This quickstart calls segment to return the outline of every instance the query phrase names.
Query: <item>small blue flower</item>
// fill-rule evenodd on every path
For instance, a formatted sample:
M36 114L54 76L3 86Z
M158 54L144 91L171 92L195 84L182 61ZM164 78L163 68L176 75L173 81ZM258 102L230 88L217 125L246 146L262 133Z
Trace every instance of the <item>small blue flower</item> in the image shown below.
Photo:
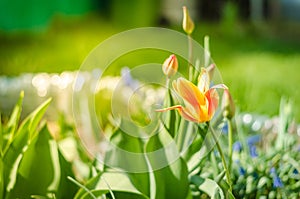
M284 186L279 176L278 177L277 175L273 177L273 187L276 188L280 188Z
M273 178L273 187L276 188L280 188L284 186L279 176L277 175L276 170L273 166L270 170L270 173Z
M275 173L276 175L276 171L274 167L273 166L270 170L270 174L274 175Z
M253 135L255 136L251 136L247 138L247 143L250 147L250 145L254 145L260 141L261 140L261 136L259 135Z
M222 131L226 136L228 133L228 124L226 121L222 127Z
M242 148L242 146L241 142L238 141L234 143L233 146L233 151L240 152L241 152Z
M245 175L246 174L246 170L241 166L239 166L239 174L241 175Z
M258 157L257 151L256 150L256 146L253 145L249 146L250 157L251 156L253 158Z
M299 174L298 170L296 169L294 169L293 172L293 174Z

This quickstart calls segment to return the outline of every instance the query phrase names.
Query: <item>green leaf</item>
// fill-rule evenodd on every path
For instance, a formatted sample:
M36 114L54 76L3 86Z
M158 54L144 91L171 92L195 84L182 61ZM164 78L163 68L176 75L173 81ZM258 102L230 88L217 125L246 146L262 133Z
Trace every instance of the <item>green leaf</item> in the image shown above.
M152 136L146 146L147 156L152 169L154 180L150 185L155 186L155 190L151 191L151 198L163 199L164 198L181 199L187 197L189 184L188 181L188 173L187 166L184 160L181 158L175 142L172 138L167 131L163 130L160 132Z
M138 137L134 137L125 132L121 129L117 129L117 130L112 136L110 141L111 145L110 150L106 152L105 159L105 171L109 171L111 167L126 172L129 177L136 188L142 193L149 196L149 176L147 172L148 171L148 167L143 149L144 145L143 141ZM137 134L139 129L130 129Z
M190 122L184 119L181 119L179 123L178 129L177 136L175 139L179 150L181 153L188 149L191 143L192 143L194 139L197 135L197 128L198 128L196 124L192 122Z
M50 98L40 105L33 113L28 116L29 122L28 130L29 132L29 141L35 137L37 133L36 129L43 116L51 101L51 98ZM20 130L22 133L22 125L21 125L18 132L17 132L18 134ZM26 122L26 118L24 122L25 124Z
M2 160L3 152L3 145L4 147L3 143L4 139L3 141L4 135L4 133L2 124L1 111L0 114L0 156Z
M41 195L45 196L50 193L55 193L58 188L61 176L60 165L59 166L57 146L54 140L52 140L49 131L45 125L39 134L39 135L35 137L29 145L20 162L17 172L16 181L11 190L8 190L7 198L29 198L33 195Z
M30 143L37 133L37 126L45 112L51 100L50 98L49 100L48 100L42 104L23 121L14 137L11 142L11 143L6 149L3 154L4 170L4 174L3 178L4 182L4 187L8 187L8 182L12 182L12 183L16 180L14 179L15 175L15 169L17 168L20 161L22 157L23 150L25 150L28 143Z
M3 170L3 159L2 154L3 156L2 152L3 138L2 122L1 116L1 112L0 114L0 198L3 198L4 194L4 185Z
M21 113L22 109L22 105L24 97L24 93L25 92L21 91L19 99L13 110L13 111L7 124L7 128L11 129L10 134L14 135L13 134L16 129L17 128Z
M142 193L136 188L131 179L130 176L125 173L121 172L103 172L105 173L100 173L96 176L92 178L88 181L86 185L84 185L85 189L81 188L77 193L75 197L75 199L91 198L91 192L94 196L98 197L104 194L109 193L110 190L113 191L115 198L130 199L134 198L141 199L149 199L146 195ZM85 190L88 189L89 191Z
M4 196L4 186L3 171L3 165L4 167L2 158L1 156L0 161L0 198L3 198Z
M258 182L257 187L259 189L263 189L264 186L270 186L272 182L270 179L264 176L260 178Z
M19 121L22 109L22 105L24 96L24 92L22 91L20 94L19 100L18 101L13 110L9 120L2 135L2 132L1 134L1 154L3 149L4 152L6 148L9 145L13 138L19 123ZM6 140L2 137L5 133L7 136ZM2 129L0 130L2 131ZM3 142L4 141L4 144ZM3 147L5 148L2 148Z
M207 178L203 178L197 175L193 175L195 176L191 176L190 181L191 183L196 185L199 189L200 190L204 192L212 198L219 198L223 199L225 198L224 194L222 190L216 182L212 180Z
M68 162L63 156L60 150L58 148L58 157L60 168L60 182L58 187L57 188L56 199L62 198L60 199L69 198L73 198L78 190L79 188L67 179L70 177L74 178L74 175L71 163Z
M102 172L98 174L94 177L88 180L88 182L82 187L84 188L79 189L74 198L75 199L79 199L83 198L84 195L89 194L90 196L90 191L96 190L97 186L97 184L100 180L102 173ZM109 192L107 191L108 192L103 192L105 193Z
M195 169L200 166L200 165L203 160L203 158L201 158L201 153L203 153L203 151L201 151L202 143L203 145L203 139L199 136L197 134L194 140L191 144L184 152L182 155L182 156L187 163L189 171L191 171Z
M168 111L167 114L168 112L168 117L166 121L169 121L169 124L168 129L170 134L174 139L176 132L177 132L175 128L176 128L176 112L174 111ZM174 105L174 101L171 93L171 89L168 89L168 91L169 99L167 107L170 107Z
M170 110L172 111L163 112L165 113L161 114L161 120L164 126L164 127L173 138L177 136L177 127L178 127L177 123L180 123L181 117L178 117L178 115L175 110ZM165 100L164 107L169 107L174 106L174 100L172 94L172 90L170 89L168 89L167 96Z

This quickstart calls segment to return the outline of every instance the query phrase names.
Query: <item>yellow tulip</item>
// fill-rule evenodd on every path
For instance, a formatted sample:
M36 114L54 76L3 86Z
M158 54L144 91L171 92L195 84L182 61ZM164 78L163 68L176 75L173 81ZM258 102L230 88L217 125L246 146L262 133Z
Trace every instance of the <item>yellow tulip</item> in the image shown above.
M170 110L178 110L180 115L185 119L192 122L201 123L206 122L211 120L218 106L219 100L219 95L216 89L218 88L227 89L227 87L223 84L219 84L209 88L210 81L208 73L206 69L202 68L198 81L198 87L191 82L183 78L179 78L173 81L173 87L175 91L183 100L185 106L179 105L157 110L158 112L162 112Z

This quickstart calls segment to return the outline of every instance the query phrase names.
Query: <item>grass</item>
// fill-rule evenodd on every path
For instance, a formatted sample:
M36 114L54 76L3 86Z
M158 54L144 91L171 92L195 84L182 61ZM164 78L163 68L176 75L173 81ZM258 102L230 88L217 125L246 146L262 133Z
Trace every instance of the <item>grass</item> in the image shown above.
M228 85L232 92L237 104L242 111L249 111L272 116L278 113L280 97L285 96L291 98L294 102L297 121L300 121L300 109L297 107L300 102L300 91L297 87L300 79L299 73L300 53L300 42L290 36L284 38L284 31L274 31L270 28L265 28L265 26L253 27L249 25L237 26L225 29L218 24L200 23L193 34L195 39L201 43L204 35L209 35L211 39L211 49L212 57L220 70L223 77L223 81ZM86 16L88 17L74 19L70 21L58 19L54 21L51 27L43 32L31 34L27 33L0 34L0 75L16 75L26 72L61 72L67 70L78 70L84 59L92 49L102 41L112 35L122 30L94 16ZM165 54L160 56L156 53L150 53L150 58L146 58L151 60L151 56L159 60L163 61ZM130 65L132 58L127 60L122 59L121 65ZM181 31L180 27L174 28Z

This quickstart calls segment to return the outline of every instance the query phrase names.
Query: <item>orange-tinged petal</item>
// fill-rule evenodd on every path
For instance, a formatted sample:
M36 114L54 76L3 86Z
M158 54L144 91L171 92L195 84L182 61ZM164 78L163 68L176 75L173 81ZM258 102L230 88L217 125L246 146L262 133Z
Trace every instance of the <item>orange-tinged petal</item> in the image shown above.
M209 89L206 93L205 95L208 101L208 117L211 119L215 112L218 106L219 100L219 96L217 90L213 88L214 89Z
M177 94L182 98L184 102L184 106L178 105L158 110L156 110L160 112L177 109L180 115L185 119L189 121L200 123L208 121L212 118L218 106L219 102L219 95L217 91L218 88L224 89L228 89L224 84L220 84L216 85L209 89L209 77L206 69L202 68L201 75L200 73L198 87L191 82L183 78L179 78L175 81L173 81L173 87Z
M162 112L172 110L178 110L179 114L184 118L189 121L195 122L199 122L196 117L195 119L188 110L180 105L176 105L174 106L162 109L155 110L158 112Z
M172 76L177 72L178 68L178 62L176 56L173 54L169 56L164 62L162 66L162 69L165 75L166 75L170 78Z
M182 106L180 105L177 105L169 107L166 108L154 110L157 112L163 112L171 110L180 109L182 109Z
M178 80L173 85L174 88L180 97L182 97L185 103L188 103L196 109L199 109L200 105L205 103L205 98L204 94L200 92L198 88L191 82L183 78L178 78Z
M193 115L194 114L189 111L191 110L184 107L183 106L181 110L179 110L179 112L183 118L189 121L194 122L200 122L198 117L193 116Z

